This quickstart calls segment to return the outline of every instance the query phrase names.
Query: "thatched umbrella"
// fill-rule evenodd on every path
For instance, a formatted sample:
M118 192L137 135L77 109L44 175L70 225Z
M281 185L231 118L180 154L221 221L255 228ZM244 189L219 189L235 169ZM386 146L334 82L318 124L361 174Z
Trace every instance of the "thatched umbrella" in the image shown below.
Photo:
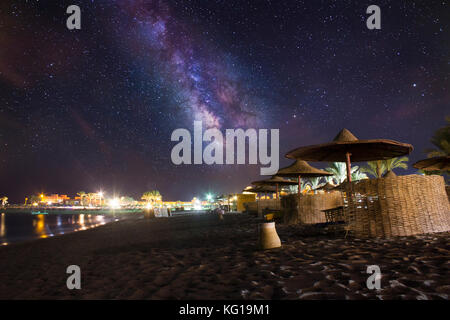
M293 159L300 159L308 161L346 162L347 168L347 181L351 182L351 161L355 162L384 160L409 154L413 149L412 145L391 140L383 139L359 140L351 132L346 129L342 129L332 142L302 147L298 148L287 153L285 157Z
M315 177L328 176L332 176L333 174L326 171L315 168L310 165L305 161L297 159L292 165L287 167L279 169L275 176L286 177L293 177L298 178L298 193L300 196L301 190L301 177L310 177L308 178Z
M268 185L267 186L261 185L257 186L253 186L245 188L243 191L244 192L258 193L265 192L271 192L275 193L276 192L276 188Z
M439 157L435 157L418 161L413 166L414 168L419 169L426 171L450 171L450 156L441 156Z
M276 188L274 186L266 185L260 185L258 186L250 186L244 189L243 192L250 192L258 194L260 193L264 193L265 195L265 197L267 197L267 193L274 193L276 192Z
M281 178L282 177L273 176L269 179L257 181L252 182L253 185L260 186L268 186L275 185L276 187L276 199L278 199L279 187L279 186L284 185L297 185L297 182Z

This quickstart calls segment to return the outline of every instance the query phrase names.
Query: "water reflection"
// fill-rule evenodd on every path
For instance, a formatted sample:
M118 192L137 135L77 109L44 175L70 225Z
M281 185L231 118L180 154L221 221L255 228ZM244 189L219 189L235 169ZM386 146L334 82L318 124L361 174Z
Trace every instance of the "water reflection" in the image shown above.
M48 236L45 229L45 215L41 214L40 214L36 216L36 220L32 223L35 227L35 234L39 236L41 238L47 238Z
M115 220L112 216L107 215L75 214L43 214L31 215L30 212L23 212L19 213L0 213L0 245L4 245L13 242L36 238L45 238L76 231L84 230L96 227Z
M6 233L5 232L5 213L1 213L0 222L0 237L4 237Z
M78 223L80 227L79 230L84 230L86 229L84 219L85 215L84 214L80 214L79 216L79 220Z

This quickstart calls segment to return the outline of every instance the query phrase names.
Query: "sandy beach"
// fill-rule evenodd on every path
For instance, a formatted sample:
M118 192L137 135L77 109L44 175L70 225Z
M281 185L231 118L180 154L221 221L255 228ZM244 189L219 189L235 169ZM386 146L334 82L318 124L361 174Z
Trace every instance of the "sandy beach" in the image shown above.
M32 241L0 247L0 299L450 299L450 258L449 233L387 239L344 239L342 235L326 234L317 228L277 224L277 230L283 244L281 248L264 251L256 249L258 219L245 215L231 214L221 221L214 215L199 215L152 219L129 219L108 224L97 228L56 237ZM66 267L74 264L81 267L81 290L68 290L66 286ZM368 265L378 265L382 271L381 290L369 290L366 285Z

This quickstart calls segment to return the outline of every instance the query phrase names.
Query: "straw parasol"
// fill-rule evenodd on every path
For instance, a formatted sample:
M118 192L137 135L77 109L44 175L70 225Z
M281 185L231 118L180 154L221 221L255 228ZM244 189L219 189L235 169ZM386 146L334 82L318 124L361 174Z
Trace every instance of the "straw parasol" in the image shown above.
M260 193L264 193L271 192L275 193L276 192L276 188L268 185L264 186L265 185L260 185L258 186L251 186L244 189L243 192Z
M258 194L262 193L266 196L264 197L267 198L267 194L270 193L274 193L276 192L276 188L274 186L266 185L260 185L258 186L250 186L243 190L243 192L250 192Z
M302 147L298 148L287 153L285 157L293 159L300 159L308 161L346 162L347 166L347 181L351 182L351 161L355 162L381 160L384 160L409 154L413 149L412 145L391 140L385 139L381 139L361 140L357 138L348 130L344 128L338 134L332 142Z
M277 176L273 176L269 179L256 181L250 183L257 186L268 186L275 185L276 187L276 196L278 200L279 189L279 186L284 185L297 185L296 181L287 180Z
M450 156L438 156L440 157L435 157L418 161L413 166L414 168L419 169L426 171L450 171Z
M333 174L326 171L315 168L310 165L305 161L297 159L293 164L287 167L278 170L275 176L286 177L293 177L298 178L298 193L300 196L301 190L301 177L311 177L332 176Z

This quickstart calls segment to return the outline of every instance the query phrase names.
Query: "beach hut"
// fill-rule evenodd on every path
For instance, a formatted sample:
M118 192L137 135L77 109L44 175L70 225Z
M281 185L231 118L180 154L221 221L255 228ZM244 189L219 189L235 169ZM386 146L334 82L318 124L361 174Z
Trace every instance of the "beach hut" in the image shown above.
M384 139L360 140L344 128L332 142L328 143L298 148L286 154L286 158L298 158L310 161L330 161L347 162L347 181L343 186L346 191L342 193L344 205L343 209L347 231L358 237L380 237L401 236L446 231L450 231L450 205L445 190L443 177L437 176L421 176L417 175L397 176L390 174L385 177L377 179L366 179L355 182L351 182L351 162L382 160L409 154L413 149L412 145Z

